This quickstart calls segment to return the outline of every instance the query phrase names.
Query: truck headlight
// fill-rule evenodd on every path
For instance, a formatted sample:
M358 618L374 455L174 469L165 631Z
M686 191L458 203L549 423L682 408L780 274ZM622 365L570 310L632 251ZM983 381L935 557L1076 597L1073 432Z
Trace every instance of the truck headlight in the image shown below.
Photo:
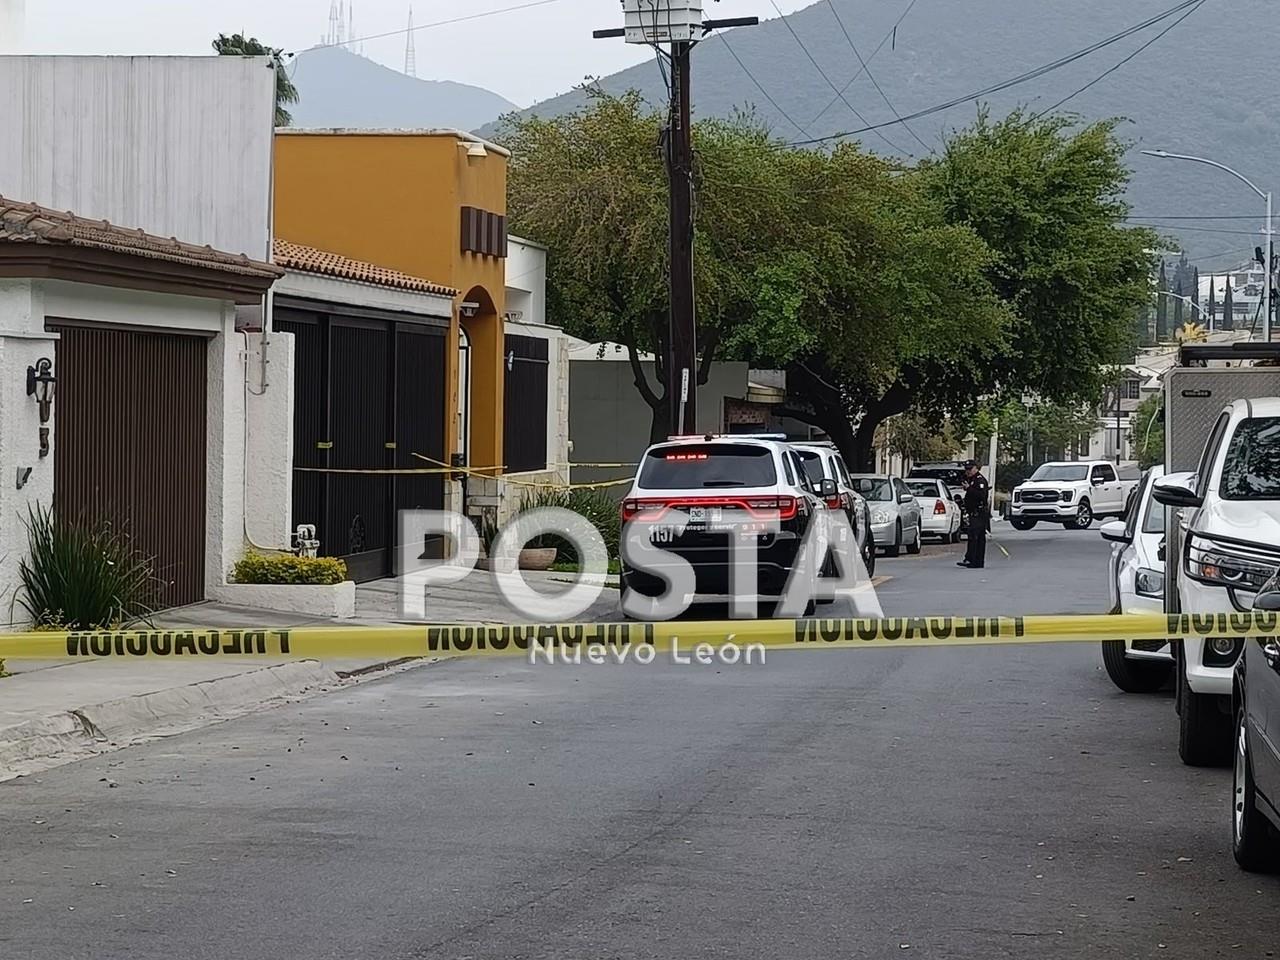
M1020 503L1022 500L1022 493L1020 488L1016 488L1012 494L1012 501L1015 503Z
M1164 576L1163 572L1147 568L1140 568L1137 572L1135 578L1135 590L1138 595L1150 598L1162 599L1164 595Z
M1063 502L1068 503L1072 501L1074 493L1072 490L1065 490L1060 493L1060 500Z
M1223 544L1214 542L1207 537L1193 534L1187 548L1185 568L1189 576L1203 583L1254 593L1258 592L1276 572L1273 565L1258 558L1242 556Z

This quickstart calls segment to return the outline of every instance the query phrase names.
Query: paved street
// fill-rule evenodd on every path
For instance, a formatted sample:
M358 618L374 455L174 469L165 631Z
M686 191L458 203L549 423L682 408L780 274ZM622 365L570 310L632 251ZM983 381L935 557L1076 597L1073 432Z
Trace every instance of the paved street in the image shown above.
M1242 875L1228 853L1229 771L1184 769L1175 755L1175 717L1168 697L1124 697L1107 680L1095 647L1059 648L771 652L766 666L535 667L522 662L457 661L409 671L331 695L0 785L5 820L0 885L0 956L32 958L588 958L1115 957L1265 957L1275 950L1280 879ZM1095 531L998 529L985 572L955 568L963 544L881 562L886 613L987 614L1097 612L1105 608L1104 545Z

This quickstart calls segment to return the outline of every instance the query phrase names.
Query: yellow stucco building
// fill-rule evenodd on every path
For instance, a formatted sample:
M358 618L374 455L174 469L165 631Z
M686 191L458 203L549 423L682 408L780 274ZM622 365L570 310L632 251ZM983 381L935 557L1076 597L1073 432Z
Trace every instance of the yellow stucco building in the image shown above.
M447 339L445 450L461 450L460 430L469 432L468 455L472 468L486 470L503 464L504 276L507 247L506 186L508 154L499 147L457 131L280 130L275 141L274 236L400 271L460 291ZM469 403L461 397L460 331L464 331L469 344ZM459 410L467 409L469 424L460 424Z

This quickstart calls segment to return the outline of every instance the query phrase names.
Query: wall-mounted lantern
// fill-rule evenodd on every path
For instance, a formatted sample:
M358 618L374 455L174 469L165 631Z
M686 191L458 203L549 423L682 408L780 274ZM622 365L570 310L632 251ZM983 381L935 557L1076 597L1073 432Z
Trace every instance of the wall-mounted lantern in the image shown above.
M39 455L43 458L49 454L49 429L46 425L49 421L56 380L52 370L52 362L47 358L40 358L34 366L28 366L27 373L26 391L28 396L35 396L38 405L40 421L39 436Z

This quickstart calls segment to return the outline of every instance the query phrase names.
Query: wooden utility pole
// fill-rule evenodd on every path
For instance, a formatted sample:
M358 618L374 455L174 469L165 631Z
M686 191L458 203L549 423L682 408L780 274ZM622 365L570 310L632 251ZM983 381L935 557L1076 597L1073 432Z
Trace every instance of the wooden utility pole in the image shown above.
M669 271L670 309L667 371L672 433L678 436L697 433L697 351L693 251L694 228L693 211L690 75L692 42L672 43L672 89L666 153L669 187L670 234L669 245Z
M669 116L664 139L664 153L669 185L669 321L667 350L664 359L671 435L697 434L698 363L693 251L695 230L693 192L693 154L691 138L691 56L693 48L711 29L757 25L759 18L753 17L701 21L701 4L683 0L624 0L623 5L628 27L593 31L594 38L626 37L627 42L649 44L669 63L671 82ZM663 50L663 44L669 44L669 52Z

